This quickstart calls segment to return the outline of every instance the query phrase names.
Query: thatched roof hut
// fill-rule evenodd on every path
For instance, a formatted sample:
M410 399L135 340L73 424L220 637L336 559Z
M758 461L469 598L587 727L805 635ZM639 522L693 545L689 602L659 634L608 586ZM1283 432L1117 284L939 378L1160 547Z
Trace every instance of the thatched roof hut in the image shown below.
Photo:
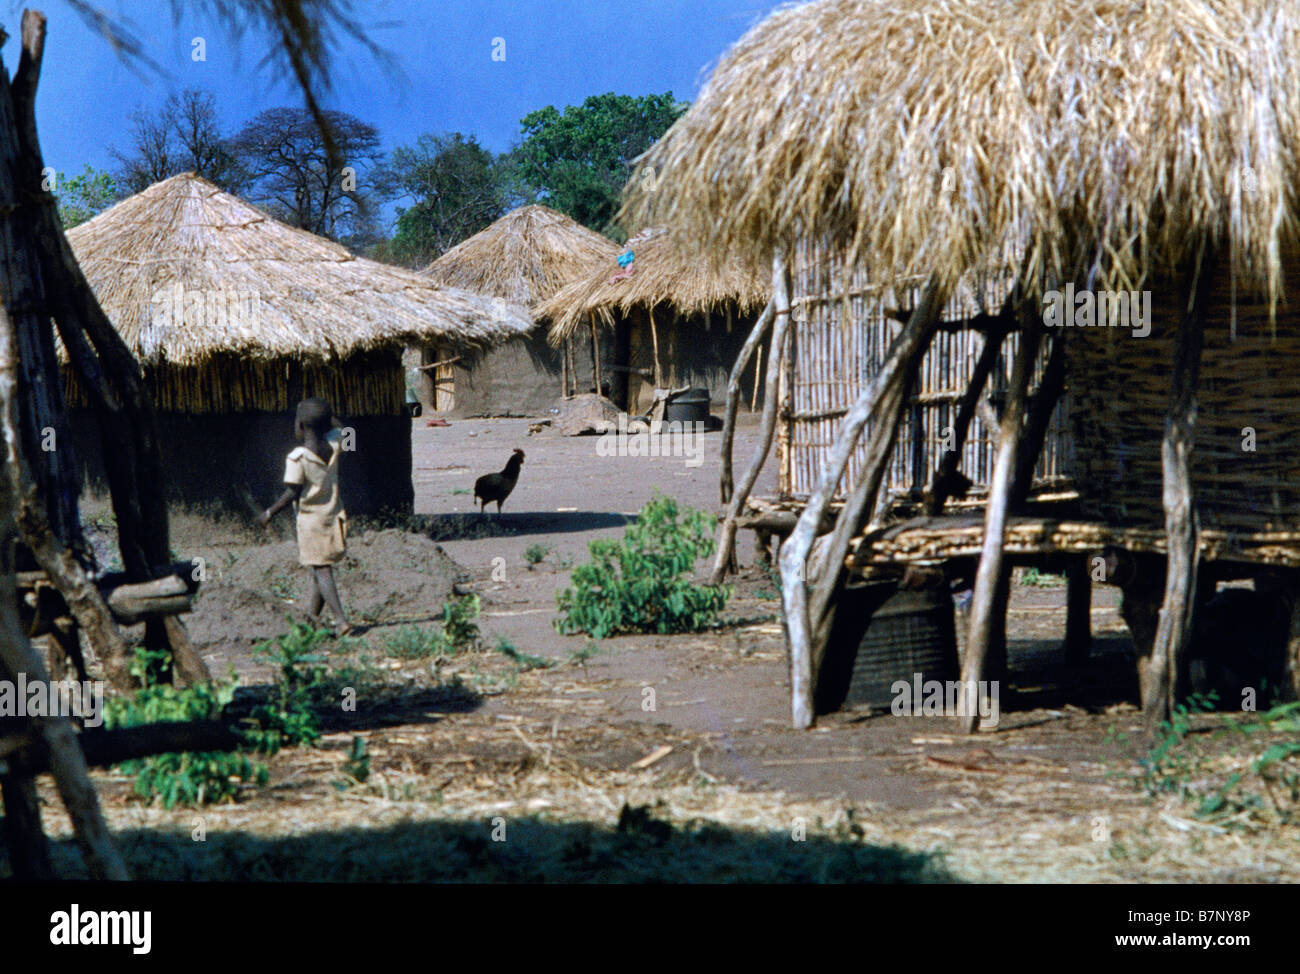
M941 523L863 543L860 560L887 549L897 557L979 556L965 678L981 675L1007 538L1016 536L1019 555L1079 550L1110 540L1127 553L1161 562L1127 582L1126 605L1155 609L1139 581L1166 576L1159 628L1139 636L1144 698L1156 718L1165 713L1185 659L1199 558L1215 559L1214 579L1264 563L1300 565L1300 499L1292 431L1300 421L1300 398L1281 374L1300 366L1297 324L1285 291L1300 268L1295 177L1300 171L1300 5L1289 2L1046 0L990 5L974 0L819 0L777 11L729 50L694 106L644 158L632 180L624 220L663 222L695 260L728 253L775 264L774 289L784 297L792 248L809 239L880 284L915 277L928 281L894 347L893 364L872 378L842 420L834 457L782 554L783 576L802 578L815 532L864 424L872 426L870 469L888 464L898 426L899 394L933 336L942 300L968 275L1015 278L1014 321L1030 352L1041 344L1062 362L1081 468L1079 517L1094 519L1086 532L1006 522L1019 457L1043 442L1025 406L1033 356L1015 367L998 435L998 471L975 550ZM870 510L880 478L864 473L851 487L834 533L806 575L814 587L785 586L795 670L796 723L810 722L810 631L814 653L834 601L838 559ZM1123 291L1152 310L1131 328L1055 329L1044 307L1068 285L1079 293L1074 323Z
M485 229L442 254L421 272L440 284L504 299L533 309L602 261L612 260L617 252L616 244L567 216L538 203L516 208Z
M588 273L554 295L538 309L540 315L552 321L552 341L558 341L573 334L580 325L593 316L608 327L640 308L662 308L681 318L698 318L710 314L725 315L729 308L737 317L753 314L765 305L770 295L770 282L765 272L734 258L712 267L691 258L679 248L667 229L657 228L632 236L624 249L633 253L632 274L624 276L614 261L589 269Z
M535 204L517 208L434 260L421 273L438 283L501 299L533 309L596 266L612 262L618 250L612 241L547 206ZM569 346L561 353L547 346L544 330L539 325L526 335L476 353L460 355L453 365L424 371L436 389L426 389L426 399L450 397L457 413L469 415L541 413L569 388L576 389L595 379L594 363L588 363L585 374L579 375L579 358ZM439 344L426 357L432 362L449 357Z
M278 480L275 453L293 433L286 419L301 397L323 395L347 421L376 427L365 467L389 502L410 495L409 422L404 413L405 385L399 350L409 342L442 339L473 345L497 342L533 327L526 310L502 301L444 287L413 272L356 257L340 245L286 225L189 172L153 185L67 233L69 242L104 311L140 361L163 422L192 426L210 416L209 442L229 442L228 450L209 450L215 462L257 453L237 477ZM177 495L197 500L233 476L179 456L170 458ZM260 451L240 439L274 444ZM354 494L355 507L375 506ZM80 401L75 385L68 391L74 404Z
M619 368L637 370L630 373L632 389L626 392L628 408L646 407L651 386L703 385L720 394L745 333L771 295L767 274L737 258L709 264L688 257L664 228L653 228L634 235L623 250L634 256L627 268L610 259L559 291L537 309L539 316L552 321L550 340L554 345L573 337L584 324L598 322L616 330L622 329ZM709 333L709 339L698 341L700 332Z

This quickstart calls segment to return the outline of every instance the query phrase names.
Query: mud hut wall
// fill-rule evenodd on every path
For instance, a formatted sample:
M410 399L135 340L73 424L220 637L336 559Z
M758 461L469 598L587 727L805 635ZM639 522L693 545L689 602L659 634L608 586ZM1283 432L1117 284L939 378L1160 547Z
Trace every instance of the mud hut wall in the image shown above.
M879 370L902 324L888 315L888 309L915 306L920 284L894 290L873 287L862 267L848 269L834 254L804 240L796 248L792 276L791 312L793 320L791 350L784 369L783 386L789 407L783 423L779 490L784 497L803 498L814 490L843 418L868 380ZM983 346L984 336L970 328L939 332L923 360L882 487L882 504L918 499L947 447L947 432L955 423L957 408ZM1045 448L1035 473L1036 487L1063 486L1071 479L1072 434L1065 402L1054 412ZM973 500L984 493L993 462L994 434L977 415L964 443L960 469L975 482L970 495ZM1019 337L1008 336L990 382L995 402L1007 384ZM979 305L969 293L952 299L943 314L948 322L960 322L977 314ZM866 434L851 458L844 484L855 484L866 462ZM991 284L984 288L984 305L996 309L1006 297L1005 284ZM1045 354L1038 364L1038 376L1045 365Z
M455 403L452 414L463 417L510 416L546 416L562 397L564 347L554 348L548 343L546 327L540 326L527 336L513 339L487 348L462 352L460 360L452 365ZM574 387L579 394L595 391L590 330L583 328L573 336ZM609 379L606 364L614 360L614 339L605 328L598 332L603 381Z
M654 310L659 349L659 363L665 387L672 389L687 387L707 389L715 412L725 407L731 371L756 319L757 315L733 316L728 331L726 311L682 317L675 315L670 306L662 305ZM626 322L628 368L654 373L654 341L645 309L638 308ZM654 384L637 370L628 374L628 390L623 401L630 412L645 414L654 403ZM754 379L751 365L742 379L741 394L742 408L748 410L753 399ZM768 348L764 342L762 362L767 363ZM761 393L757 401L761 409Z
M282 493L285 457L295 446L293 412L276 413L237 413L224 415L159 413L158 420L169 502L187 508L249 516L270 505ZM406 415L343 417L345 425L355 431L355 450L342 455L340 473L343 502L350 516L375 515L385 511L411 511L414 497L411 476L411 421ZM95 417L89 410L75 410L74 446L88 489L99 494L107 493L102 454Z
M343 502L351 515L376 514L386 509L410 510L414 501L411 474L411 422L404 409L404 381L398 352L355 355L340 365L318 365L290 360L263 362L223 358L198 368L157 367L145 369L145 380L156 404L169 501L187 506L251 514L249 498L264 508L281 493L285 456L294 446L294 411L301 398L320 395L331 403L344 426L352 428L355 450L342 457ZM68 395L75 423L74 446L87 488L99 493L107 490L97 421L78 390L69 387Z
M1294 531L1300 520L1300 296L1293 282L1300 278L1300 254L1293 248L1284 251L1283 263L1287 292L1272 322L1265 297L1235 287L1228 269L1220 264L1212 282L1201 365L1192 474L1200 526L1232 531ZM1151 283L1151 333L1138 338L1130 327L1073 328L1070 345L1071 421L1077 446L1078 484L1084 513L1114 524L1157 527L1163 525L1160 448L1175 336L1181 314L1177 283L1158 279Z

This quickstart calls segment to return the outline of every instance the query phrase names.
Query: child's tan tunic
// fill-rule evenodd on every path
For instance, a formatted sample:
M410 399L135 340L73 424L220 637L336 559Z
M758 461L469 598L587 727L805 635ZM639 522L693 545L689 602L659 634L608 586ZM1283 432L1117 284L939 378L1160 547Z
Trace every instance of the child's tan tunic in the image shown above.
M284 483L303 486L297 502L297 533L301 565L306 566L331 565L341 561L346 552L346 517L339 491L338 467L341 450L337 440L327 439L331 452L328 464L307 447L297 447L287 456Z

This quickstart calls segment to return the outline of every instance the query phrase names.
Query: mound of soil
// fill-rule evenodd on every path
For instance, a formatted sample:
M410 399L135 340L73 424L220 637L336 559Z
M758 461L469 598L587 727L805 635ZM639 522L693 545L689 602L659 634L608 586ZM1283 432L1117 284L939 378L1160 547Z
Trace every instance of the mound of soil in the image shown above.
M192 639L203 648L254 643L284 632L290 619L303 621L309 589L307 570L298 565L295 541L272 541L260 544L223 545L220 549L195 552L207 560L207 577L193 613L185 619ZM440 614L443 603L451 599L453 584L467 573L436 543L424 535L389 528L349 537L347 558L335 570L343 605L354 623L376 624L428 620Z

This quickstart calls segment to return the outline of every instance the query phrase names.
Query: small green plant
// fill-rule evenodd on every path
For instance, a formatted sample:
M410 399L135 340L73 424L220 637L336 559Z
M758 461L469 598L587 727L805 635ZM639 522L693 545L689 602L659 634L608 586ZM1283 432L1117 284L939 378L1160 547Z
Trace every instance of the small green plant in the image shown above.
M291 577L285 570L277 567L270 567L263 572L263 577L267 590L278 600L284 602L290 602L294 600L294 589Z
M413 626L406 626L395 631L384 640L384 648L386 655L395 658L409 660L422 659L445 654L447 646L440 633L430 630L422 630Z
M533 543L526 548L523 554L524 559L527 565L531 568L543 562L548 556L552 550L549 546L538 543Z
M368 779L370 772L370 759L364 737L357 735L352 740L347 760L343 764L343 772L352 782L363 783Z
M246 783L264 784L268 777L267 769L241 753L213 752L184 752L162 754L124 762L116 766L125 773L135 775L134 793L146 800L159 799L168 810L177 805L198 805L233 800ZM131 670L142 686L134 695L110 698L105 706L105 725L110 728L123 728L159 722L184 722L220 719L223 711L233 698L235 686L203 684L187 688L178 688L161 680L170 672L169 653L137 648Z
M646 505L620 541L599 539L588 544L593 561L573 569L572 585L556 595L561 617L555 624L562 634L587 633L598 639L620 633L650 632L662 634L697 631L713 622L731 594L727 586L694 585L690 577L698 560L713 554L715 518L705 512L679 508L674 499L659 495Z
M263 753L274 754L283 746L313 746L321 735L318 721L312 707L313 695L326 679L327 671L322 645L331 638L330 632L304 623L296 623L284 634L256 645L253 651L254 658L277 665L279 672L271 701L254 708L249 718L250 727L243 734L255 749Z
M480 640L480 632L476 621L480 614L481 602L477 593L459 598L455 602L444 603L442 620L444 637L454 652L462 652L477 648Z
M591 640L587 640L582 647L571 652L568 658L569 664L581 667L585 670L586 663L601 651L598 644Z
M495 647L497 651L512 661L521 672L536 669L548 669L557 665L558 661L554 659L534 655L519 651L506 637L501 637Z
M1214 694L1191 696L1186 704L1179 704L1147 757L1142 761L1137 783L1151 795L1172 793L1194 806L1196 815L1210 822L1237 828L1247 822L1256 825L1274 824L1288 826L1300 824L1300 703L1287 703L1245 718L1230 714L1221 715L1219 726L1212 731L1213 750L1196 747L1190 737L1195 714L1212 709Z
M1050 588L1059 587L1065 585L1065 579L1063 575L1057 574L1045 573L1036 567L1031 566L1023 569L1021 577L1021 583L1026 586Z

